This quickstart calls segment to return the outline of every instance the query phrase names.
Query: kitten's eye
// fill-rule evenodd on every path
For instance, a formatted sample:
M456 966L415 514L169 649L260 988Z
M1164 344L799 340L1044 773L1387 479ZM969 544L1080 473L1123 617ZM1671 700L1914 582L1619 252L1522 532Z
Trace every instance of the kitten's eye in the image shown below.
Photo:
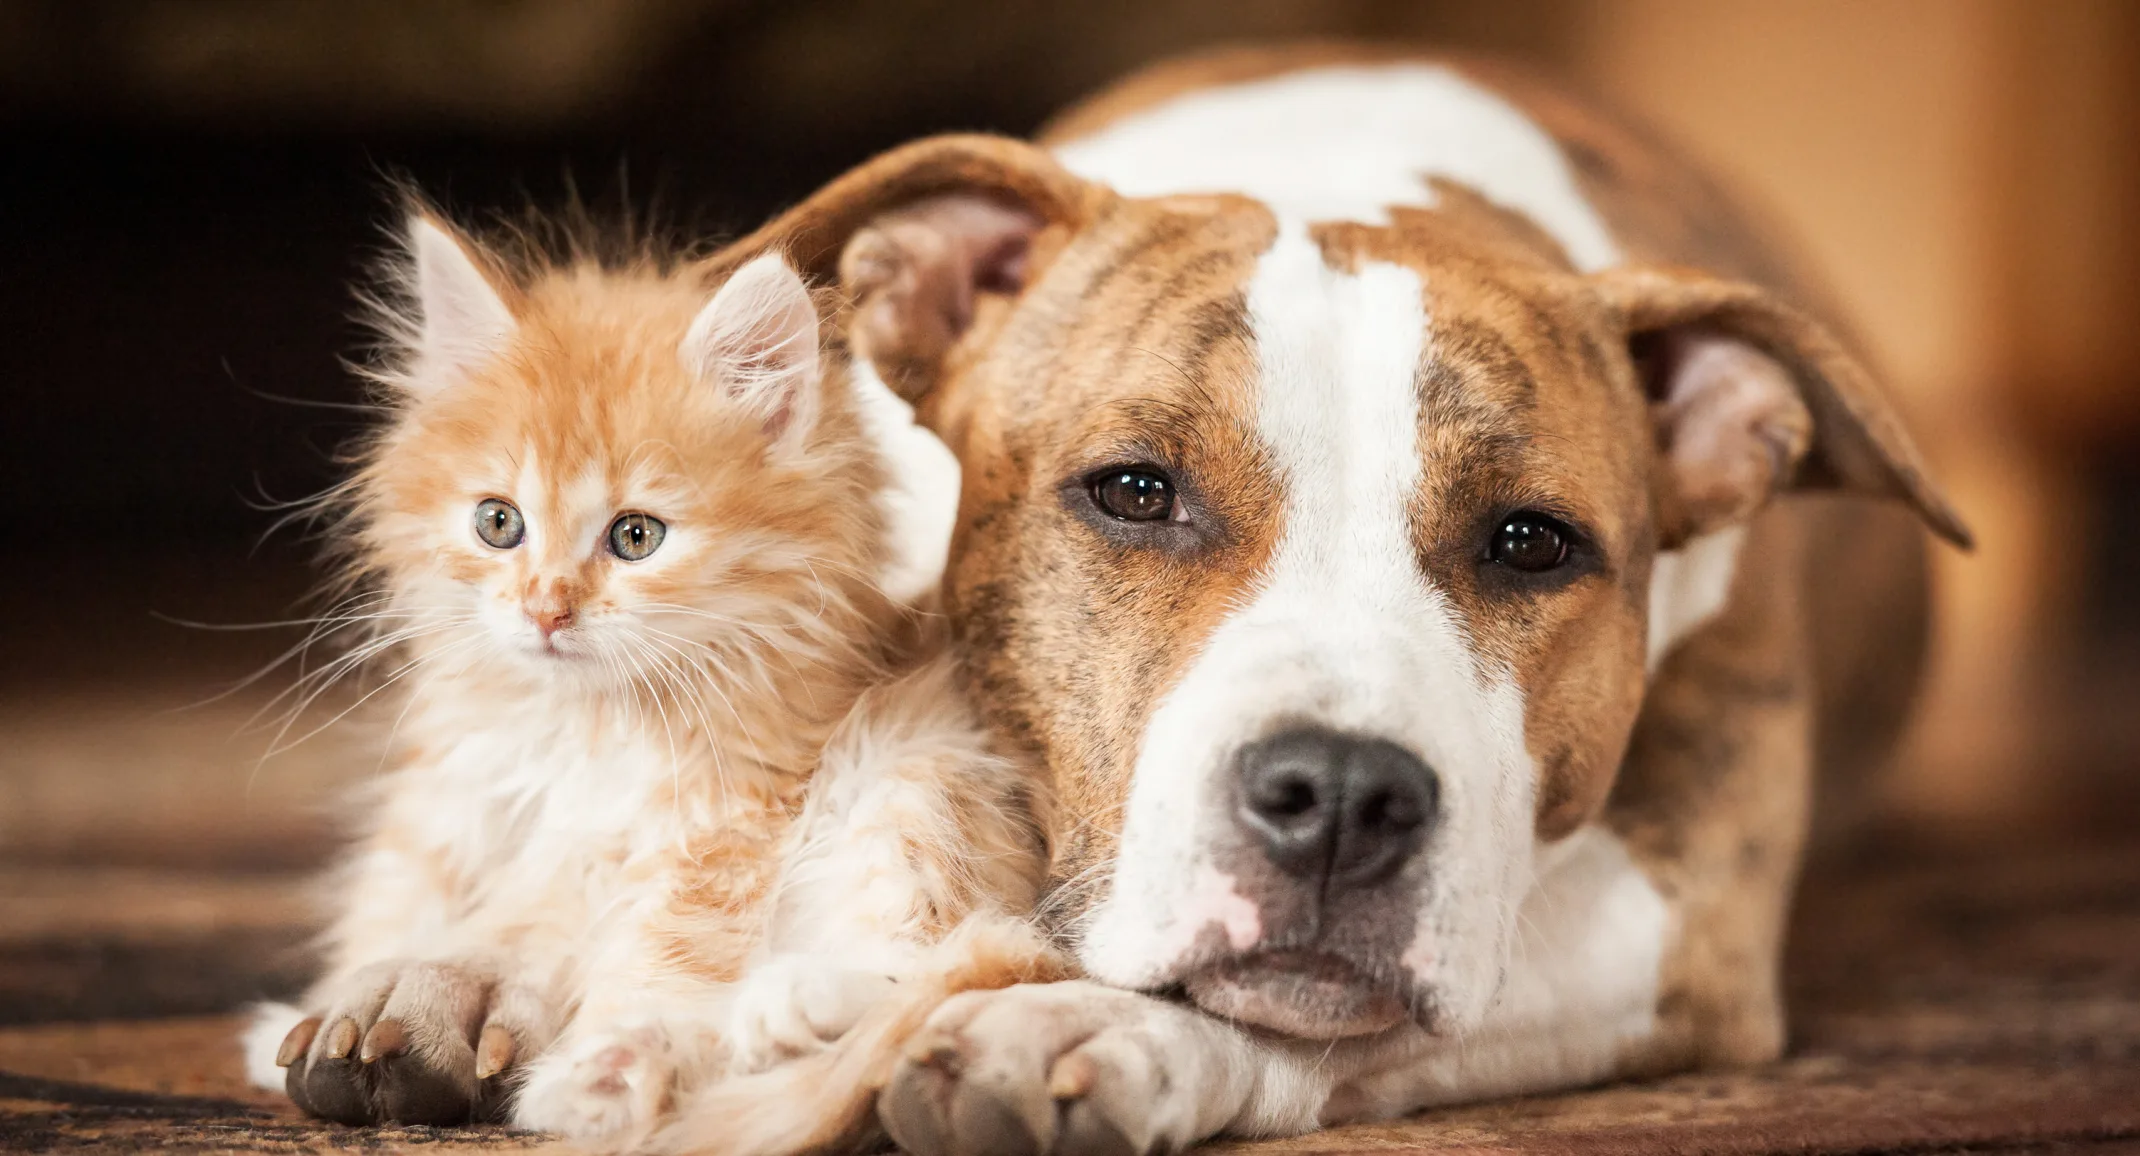
M640 561L651 555L659 547L665 536L666 524L651 516L634 512L619 516L609 530L609 546L613 554L625 561Z
M1148 469L1131 468L1106 471L1093 477L1090 482L1094 502L1111 517L1132 522L1150 522L1177 518L1178 507L1173 486L1164 475Z
M510 503L497 499L486 499L477 506L474 516L474 528L477 535L485 544L500 550L511 549L521 544L525 535L525 524L521 512Z
M1538 573L1556 569L1565 563L1570 553L1572 534L1565 525L1546 515L1533 511L1519 511L1504 518L1491 539L1487 556L1492 562L1528 573Z

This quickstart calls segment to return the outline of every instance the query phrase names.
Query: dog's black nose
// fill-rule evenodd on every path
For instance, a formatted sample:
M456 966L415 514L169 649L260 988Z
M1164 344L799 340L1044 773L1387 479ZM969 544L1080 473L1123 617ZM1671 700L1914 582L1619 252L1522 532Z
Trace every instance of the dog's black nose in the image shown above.
M1275 866L1299 878L1327 877L1333 883L1354 886L1373 885L1394 872L1416 850L1438 806L1438 782L1433 772L1405 749L1381 739L1355 737L1323 729L1299 729L1278 734L1245 747L1239 757L1239 818Z

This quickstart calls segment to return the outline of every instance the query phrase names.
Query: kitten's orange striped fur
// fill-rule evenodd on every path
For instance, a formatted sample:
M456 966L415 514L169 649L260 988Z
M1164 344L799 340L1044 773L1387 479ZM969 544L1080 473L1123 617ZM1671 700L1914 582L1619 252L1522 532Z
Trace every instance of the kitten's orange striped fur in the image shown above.
M265 1008L247 1042L254 1073L316 1113L351 1122L501 1118L611 1146L641 1142L680 1094L817 1050L881 1000L891 979L942 963L927 950L963 919L1024 911L1035 893L1039 848L1023 776L989 749L938 660L915 658L915 620L875 584L888 559L881 443L847 378L820 347L818 312L804 285L776 256L751 262L713 293L688 263L505 260L421 212L410 218L402 310L387 314L397 354L381 376L390 416L362 455L337 531L403 699L391 759L360 841L341 869L323 976L298 1008Z

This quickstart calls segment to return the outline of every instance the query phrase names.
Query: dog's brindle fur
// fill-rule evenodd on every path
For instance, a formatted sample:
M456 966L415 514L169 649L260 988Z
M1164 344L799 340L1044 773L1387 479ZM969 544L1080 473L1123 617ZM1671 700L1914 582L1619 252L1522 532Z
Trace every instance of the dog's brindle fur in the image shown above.
M893 1134L923 1151L1156 1149L1226 1132L1280 1132L1486 1094L1775 1056L1784 1041L1777 977L1782 919L1802 846L1813 758L1861 771L1882 754L1914 684L1923 631L1923 537L1900 504L1766 499L1785 487L1894 496L1950 540L1968 538L1855 361L1795 303L1807 299L1708 181L1636 132L1527 77L1470 62L1461 73L1512 103L1553 138L1623 260L1584 271L1542 223L1448 180L1383 222L1310 221L1307 233L1331 270L1412 269L1429 287L1432 340L1418 378L1419 481L1404 510L1418 569L1447 602L1476 661L1520 687L1532 830L1541 848L1584 846L1579 831L1624 849L1669 914L1662 956L1637 1029L1604 1031L1602 1060L1561 1042L1568 1023L1513 1020L1477 1034L1494 982L1464 993L1455 967L1398 977L1388 898L1329 898L1312 949L1248 965L1216 921L1146 986L1184 985L1197 1002L1282 1033L1257 1035L1159 999L1080 982L968 996L948 1007L883 1104ZM883 374L955 448L967 473L945 587L972 689L1000 730L1050 769L1057 798L1055 923L1093 965L1092 911L1107 900L1147 725L1223 624L1255 596L1288 533L1286 479L1256 421L1259 360L1247 289L1284 225L1265 203L1225 194L1128 198L1072 175L1040 149L993 137L921 141L861 167L730 252L731 262L775 245L847 290L856 364ZM1153 69L1068 114L1047 139L1074 142L1187 93L1390 54L1317 48L1227 53ZM1480 536L1518 505L1546 505L1581 527L1592 548L1553 581L1516 585L1478 562ZM1194 517L1160 536L1112 522L1086 502L1083 478L1126 461L1164 463ZM1725 597L1658 641L1652 570L1720 542L1739 558ZM1299 904L1235 846L1212 852L1279 943ZM1850 597L1806 595L1829 550L1846 553ZM1845 697L1864 728L1829 727Z

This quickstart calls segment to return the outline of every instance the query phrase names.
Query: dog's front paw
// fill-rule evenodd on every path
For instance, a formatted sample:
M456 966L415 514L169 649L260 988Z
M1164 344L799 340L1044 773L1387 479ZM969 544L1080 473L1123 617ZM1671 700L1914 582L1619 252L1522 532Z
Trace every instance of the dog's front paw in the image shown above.
M879 1102L880 1121L902 1148L919 1156L1130 1156L1183 1149L1216 1130L1199 1098L1228 1091L1201 1081L1206 1034L1182 1017L1192 1014L1141 995L1084 982L1064 982L964 993L943 1004L911 1042Z
M285 1036L275 1061L286 1069L284 1086L291 1099L310 1114L347 1124L393 1123L443 1125L502 1120L510 1093L506 1070L544 1043L548 1028L534 1000L522 994L504 995L496 977L482 968L439 962L389 961L366 967L329 989L323 1011L302 1020Z
M629 1030L570 1032L557 1048L530 1067L520 1089L513 1116L515 1126L558 1134L578 1142L619 1149L634 1147L667 1112L674 1095L673 1067L663 1035L655 1028L646 1027Z
M859 970L813 956L780 956L754 967L737 985L726 1037L733 1073L755 1072L821 1049L844 1035L865 1013L896 989L896 980L875 970Z

